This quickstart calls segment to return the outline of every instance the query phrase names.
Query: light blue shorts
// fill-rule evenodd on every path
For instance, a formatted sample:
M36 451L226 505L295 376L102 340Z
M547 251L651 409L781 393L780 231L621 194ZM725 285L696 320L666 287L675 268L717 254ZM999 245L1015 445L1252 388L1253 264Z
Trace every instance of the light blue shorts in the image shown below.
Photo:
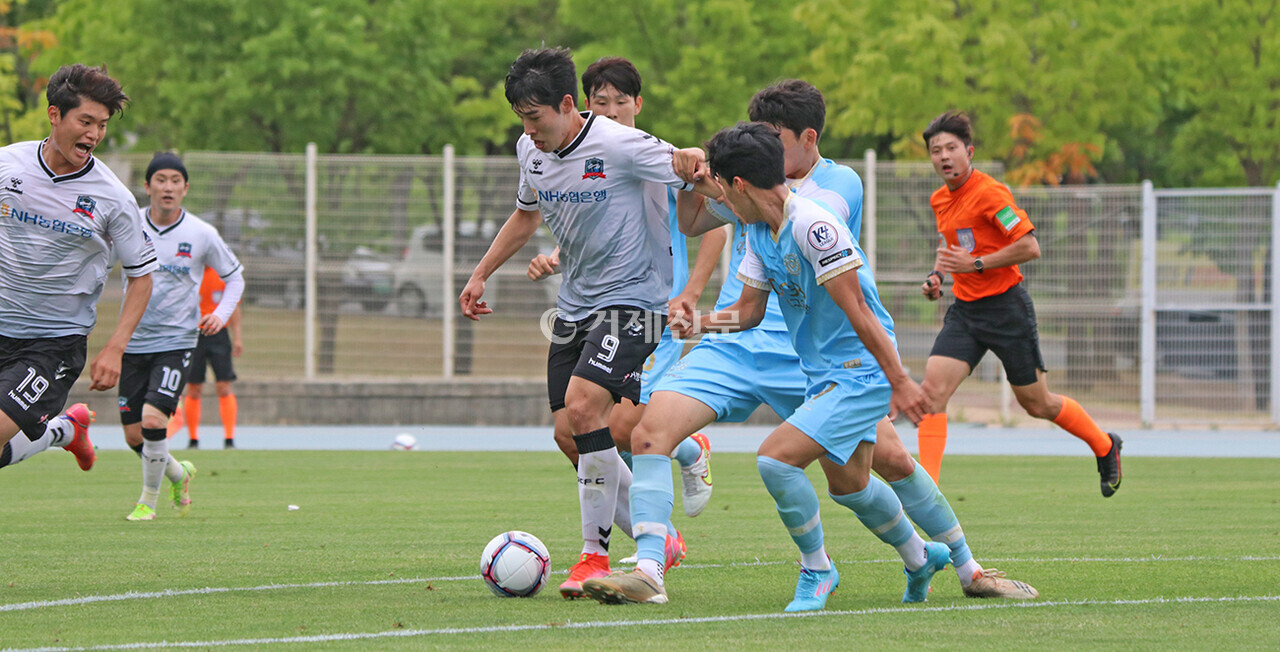
M845 465L860 443L866 441L874 444L876 440L876 424L888 415L892 393L891 386L882 372L858 375L835 372L814 379L808 393L808 399L785 420L826 449L828 458L840 465Z
M680 358L683 351L684 343L673 338L669 329L664 329L661 339L657 347L645 361L642 367L641 382L640 404L648 404L653 390L657 383Z
M752 329L739 333L705 338L671 368L654 387L654 391L673 391L704 403L714 411L718 422L743 422L764 402L782 417L788 416L804 402L804 389L809 383L800 366L799 360L785 332Z

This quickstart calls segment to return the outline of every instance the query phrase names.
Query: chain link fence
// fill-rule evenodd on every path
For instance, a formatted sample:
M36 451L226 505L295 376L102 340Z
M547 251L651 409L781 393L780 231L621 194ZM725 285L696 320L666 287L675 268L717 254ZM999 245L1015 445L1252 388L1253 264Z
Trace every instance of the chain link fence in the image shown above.
M524 275L529 259L556 246L545 227L487 283L485 296L495 313L475 323L456 314L456 296L512 209L519 174L513 157L317 156L314 167L314 305L308 306L307 156L195 152L184 157L192 181L185 207L217 227L245 265L248 286L243 305L246 355L237 362L242 377L278 379L421 380L455 377L541 379L546 373L542 317L555 306L558 278L532 283ZM1143 347L1143 189L1139 185L1016 188L1013 192L1036 226L1043 257L1021 267L1036 305L1051 388L1079 399L1090 408L1142 414L1143 419L1267 418L1271 409L1271 241L1275 191L1263 189L1237 193L1158 191L1159 238L1153 249L1158 290L1151 347ZM940 185L928 162L878 162L870 158L846 162L868 181L862 239L876 270L883 300L896 321L902 358L919 378L950 298L929 303L918 289L932 263L938 238L928 196ZM963 410L998 412L1003 420L1015 411L993 356L988 356L966 386ZM142 175L151 156L129 154L105 159L146 206ZM119 287L112 283L91 346L101 345L114 322ZM723 265L709 283L701 305L710 307L727 271ZM1144 407L1144 382L1161 411ZM976 164L999 179L1004 173L999 164ZM1144 381L1144 350L1155 366Z

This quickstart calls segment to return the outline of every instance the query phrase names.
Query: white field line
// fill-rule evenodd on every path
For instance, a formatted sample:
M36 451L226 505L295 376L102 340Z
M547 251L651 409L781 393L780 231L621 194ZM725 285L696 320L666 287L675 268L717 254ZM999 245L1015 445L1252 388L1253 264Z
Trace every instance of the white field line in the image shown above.
M204 595L239 592L253 592L345 586L367 586L480 580L478 575L358 581L335 581L308 583L270 584L247 587L212 587L144 592L132 592L5 604L0 604L0 613L118 601L167 598L190 595ZM984 564L1010 563L1124 563L1205 562L1235 562L1280 561L1280 556L1246 556L1234 557L1188 556L1174 557L1157 555L1146 557L1108 558L1100 557L983 559ZM679 567L684 570L787 565L793 565L796 561L756 561L726 564L683 564ZM900 564L901 560L870 560L840 561L840 565L859 564ZM552 575L566 574L567 570L559 570Z
M83 647L47 647L20 649L6 648L4 652L74 652L100 650L129 650L171 648L193 648L356 641L413 637L543 631L561 629L595 629L662 626L773 620L789 618L820 618L908 613L947 612L970 612L997 609L1040 609L1057 607L1166 605L1170 604L1280 602L1280 595L1259 596L1155 598L1114 600L1080 600L1033 602L985 602L974 604L932 607L892 607L855 610L838 610L796 613L747 614L709 617L614 621L569 622L557 624L494 626L462 628L415 629L357 633L342 633L293 637L232 639L197 641L173 641L143 642Z

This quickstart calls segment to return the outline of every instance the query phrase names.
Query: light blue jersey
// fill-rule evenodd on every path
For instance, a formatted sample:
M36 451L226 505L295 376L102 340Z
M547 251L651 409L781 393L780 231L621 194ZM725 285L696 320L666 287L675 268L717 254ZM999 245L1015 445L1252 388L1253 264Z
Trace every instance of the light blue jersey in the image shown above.
M807 379L802 370L775 295L770 293L765 319L755 329L729 334L708 334L668 372L655 390L673 391L699 400L714 410L720 423L745 421L763 402L785 419L803 403ZM852 169L821 158L804 178L788 180L789 189L798 196L812 198L847 223L855 234L860 228L863 191L860 177ZM716 310L727 308L741 296L743 284L732 271L722 286L715 305ZM738 222L732 242L730 269L736 272L747 250L745 226Z
M858 273L864 300L893 339L893 321L881 303L873 276L864 263L864 255L846 225L815 201L793 195L785 202L786 219L775 235L765 223L747 225L748 249L737 274L744 283L776 294L802 368L814 383L834 371L852 371L859 376L879 372L880 366L853 329L845 312L821 285L843 273Z

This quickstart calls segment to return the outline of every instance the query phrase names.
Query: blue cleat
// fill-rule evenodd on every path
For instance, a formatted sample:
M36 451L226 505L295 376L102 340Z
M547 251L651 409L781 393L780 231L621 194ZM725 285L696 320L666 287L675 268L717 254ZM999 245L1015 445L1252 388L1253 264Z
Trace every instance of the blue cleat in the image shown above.
M916 571L911 571L904 568L904 572L907 578L907 585L902 598L903 603L925 602L930 590L931 579L938 572L946 568L950 559L950 548L945 544L938 542L925 542L926 563Z
M839 573L832 562L830 570L820 571L801 567L801 572L797 584L793 601L783 611L790 612L816 611L824 608L829 596L839 584Z

